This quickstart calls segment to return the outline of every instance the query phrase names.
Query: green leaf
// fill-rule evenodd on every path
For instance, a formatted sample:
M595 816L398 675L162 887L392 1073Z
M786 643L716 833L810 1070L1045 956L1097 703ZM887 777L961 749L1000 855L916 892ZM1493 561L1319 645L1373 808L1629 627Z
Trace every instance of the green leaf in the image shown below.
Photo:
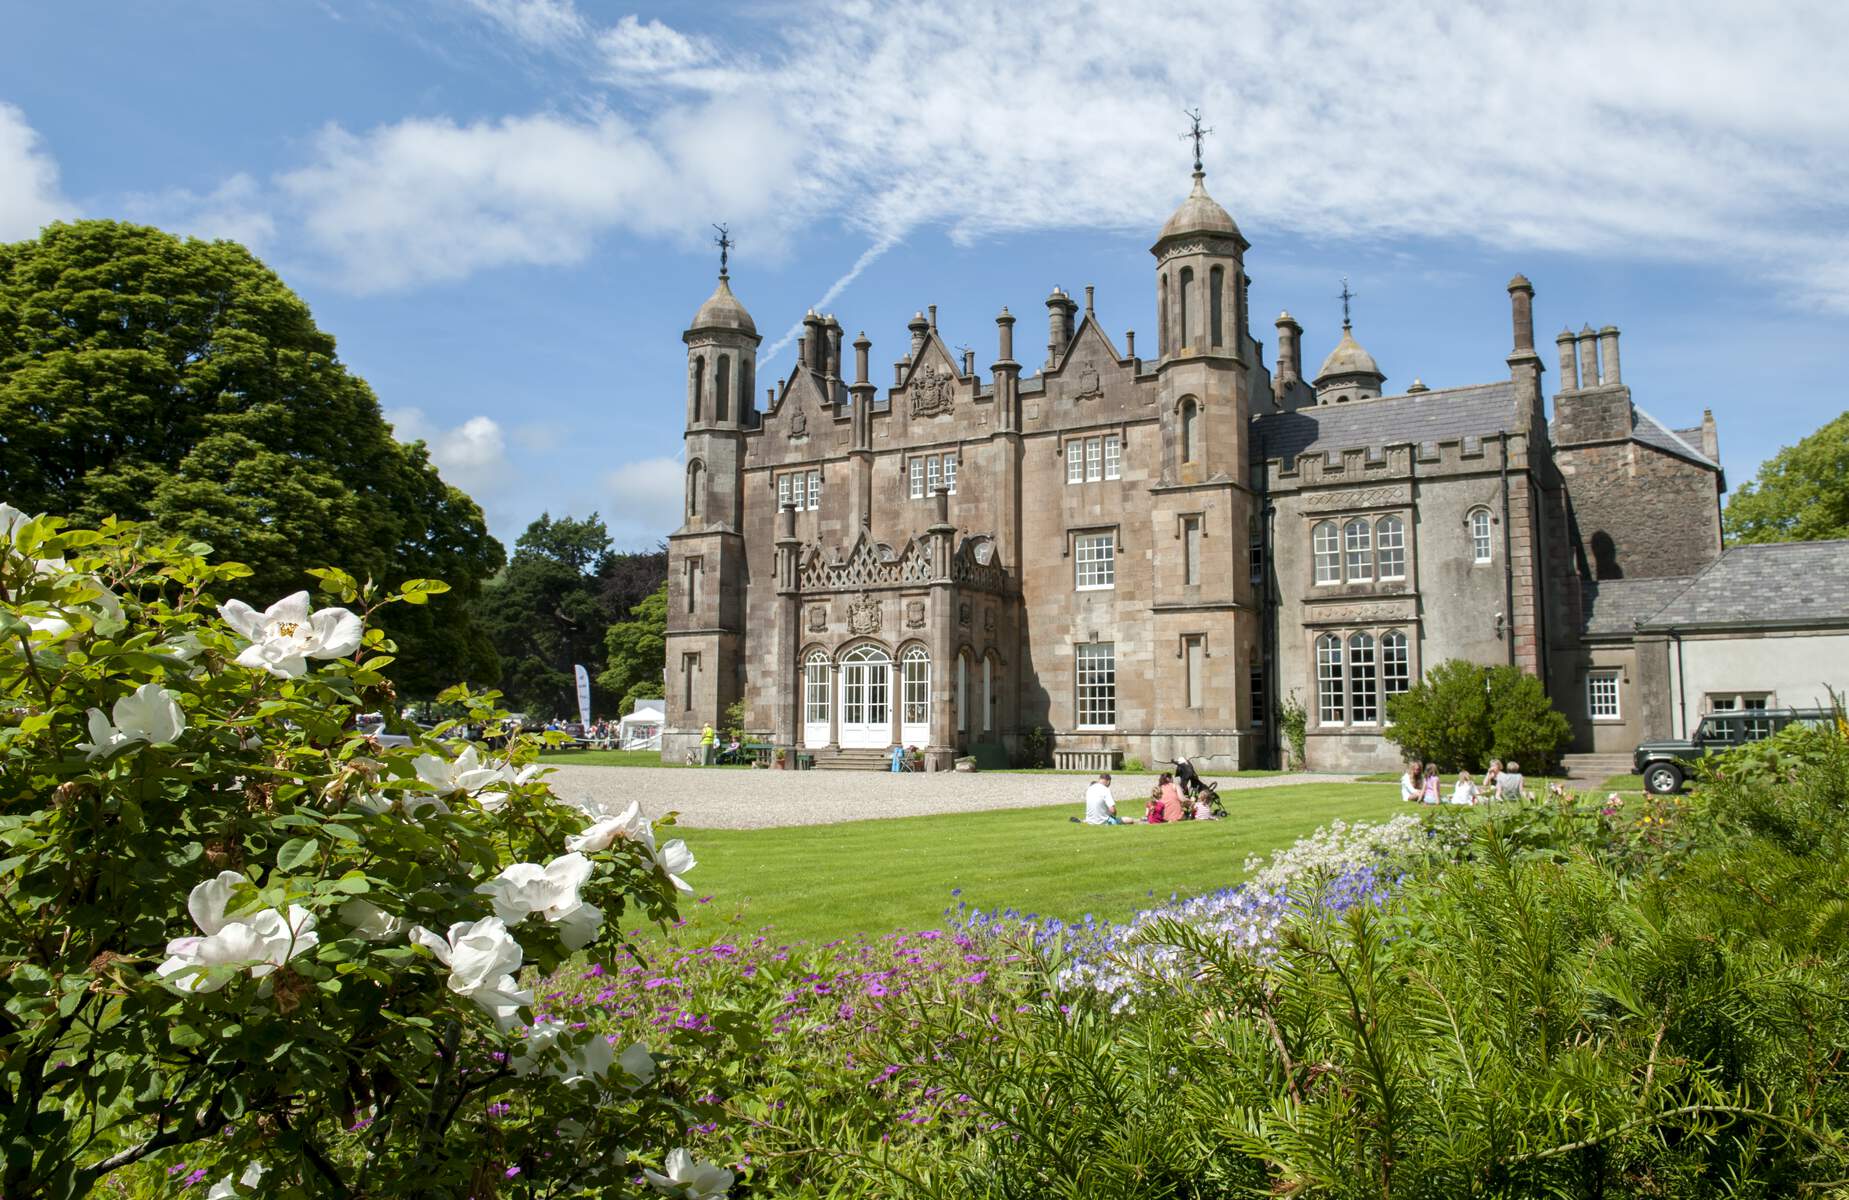
M295 838L285 843L278 853L277 866L280 870L292 872L302 867L314 859L320 850L319 844L314 838Z

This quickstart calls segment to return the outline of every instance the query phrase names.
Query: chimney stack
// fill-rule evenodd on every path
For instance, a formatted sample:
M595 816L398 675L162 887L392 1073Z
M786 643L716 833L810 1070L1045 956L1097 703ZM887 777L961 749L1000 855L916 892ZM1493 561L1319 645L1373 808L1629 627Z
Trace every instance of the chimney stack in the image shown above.
M907 325L911 335L910 357L915 358L918 352L925 342L931 324L925 317L922 311L918 311Z
M1085 285L1085 292L1086 297L1085 306L1085 312L1088 317L1094 315L1094 285Z
M1507 289L1510 295L1514 338L1513 346L1516 353L1534 351L1534 336L1532 312L1533 286L1523 275L1517 274L1510 282Z
M1070 338L1066 328L1067 316L1067 298L1061 289L1056 286L1047 298L1048 322L1047 368L1051 368L1056 362L1059 354Z
M1013 327L1015 320L1005 306L995 320L998 328L998 362L1009 362L1013 360Z
M825 328L827 339L827 350L825 368L825 374L830 380L839 379L841 375L841 350L842 328L833 314L828 314L825 320Z
M856 371L855 384L860 385L865 385L869 383L869 359L870 341L862 330L853 344L855 349L856 359Z
M1570 330L1564 328L1556 338L1559 355L1562 391L1576 390L1581 386L1576 362L1574 337Z
M1135 330L1126 330L1126 357L1134 360L1136 356L1135 345Z
M1619 350L1619 331L1616 326L1608 325L1599 331L1599 339L1602 364L1602 383L1607 386L1617 386L1622 383Z
M805 329L804 342L806 351L805 364L808 368L819 373L824 371L827 349L824 332L825 326L823 319L811 308L806 314L803 321Z
M1589 388L1598 386L1600 382L1598 359L1598 341L1597 336L1588 323L1584 325L1576 340L1578 348L1580 387Z
M1280 393L1287 384L1302 381L1301 346L1302 327L1287 311L1283 311L1275 322L1278 340L1277 365L1277 381Z
M964 350L963 361L963 373L965 377L973 377L975 373L974 365L975 353L973 350Z
M937 305L931 303L928 307L929 318L928 316L929 328L934 333L937 329Z

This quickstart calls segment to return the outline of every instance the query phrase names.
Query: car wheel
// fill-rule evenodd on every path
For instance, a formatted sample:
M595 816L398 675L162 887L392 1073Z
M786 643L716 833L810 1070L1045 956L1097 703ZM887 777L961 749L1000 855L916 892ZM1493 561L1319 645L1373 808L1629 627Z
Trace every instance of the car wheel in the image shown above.
M1644 775L1645 789L1652 794L1661 795L1673 794L1680 788L1683 778L1681 771L1675 766L1668 764L1655 764L1648 768Z

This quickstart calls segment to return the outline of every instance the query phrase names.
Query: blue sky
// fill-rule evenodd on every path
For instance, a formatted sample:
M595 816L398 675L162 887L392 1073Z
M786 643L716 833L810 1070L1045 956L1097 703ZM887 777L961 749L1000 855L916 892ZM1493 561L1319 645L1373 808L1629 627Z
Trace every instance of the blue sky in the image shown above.
M424 436L447 477L474 493L508 542L539 512L603 513L621 545L646 546L675 524L686 322L713 286L712 220L734 228L733 284L766 336L761 379L790 369L786 331L814 304L873 338L876 364L896 358L910 313L935 302L947 341L971 345L986 377L999 307L1016 313L1022 361L1037 367L1046 293L1096 284L1100 319L1151 344L1153 289L1148 243L1189 185L1182 107L1206 109L1208 186L1249 237L1255 330L1266 343L1280 308L1301 320L1311 369L1339 335L1341 278L1353 283L1356 333L1398 388L1476 382L1506 375L1509 276L1532 278L1544 355L1562 325L1622 327L1625 377L1639 405L1674 427L1715 410L1730 485L1750 480L1762 459L1842 412L1849 369L1849 80L1834 66L1849 46L1849 5L1471 5L1413 0L1368 8L1190 3L1011 5L955 0L904 8L853 1L649 7L579 0L336 0L10 6L0 52L0 240L26 237L55 217L116 216L249 243L304 296L406 436Z

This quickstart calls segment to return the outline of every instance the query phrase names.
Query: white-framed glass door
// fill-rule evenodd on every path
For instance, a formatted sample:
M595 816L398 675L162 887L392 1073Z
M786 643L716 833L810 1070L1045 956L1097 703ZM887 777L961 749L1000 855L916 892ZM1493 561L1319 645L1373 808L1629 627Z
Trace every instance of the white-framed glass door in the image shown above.
M842 659L840 695L840 744L842 748L864 748L887 749L891 744L892 731L891 714L891 659L882 649L863 645L851 651Z
M906 746L926 747L930 740L930 663L924 648L913 646L902 655L901 672L901 740Z
M833 664L825 653L818 651L810 655L805 664L804 679L804 712L803 735L804 744L810 748L826 747L831 741L832 711L832 686Z

